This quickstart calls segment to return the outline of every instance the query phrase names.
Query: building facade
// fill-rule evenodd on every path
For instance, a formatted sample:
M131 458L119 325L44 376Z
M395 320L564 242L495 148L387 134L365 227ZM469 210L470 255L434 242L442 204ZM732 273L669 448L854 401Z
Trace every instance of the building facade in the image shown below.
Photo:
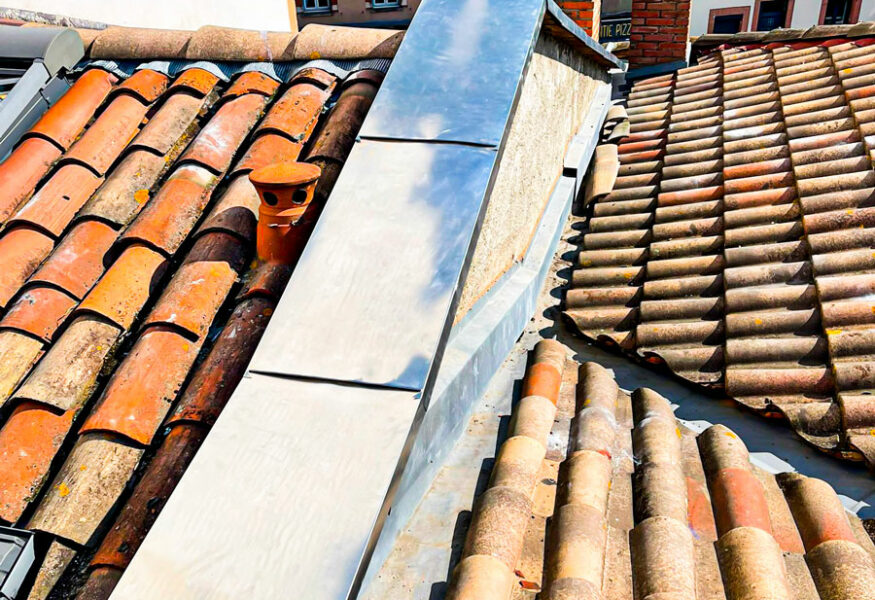
M724 33L728 34L749 31L766 31L778 28L807 28L815 25L848 24L863 21L875 20L875 0L694 0L691 7L690 24L690 35L694 37L708 33Z
M407 28L421 0L295 0L298 21L301 27L310 23L342 25L365 25L373 27Z

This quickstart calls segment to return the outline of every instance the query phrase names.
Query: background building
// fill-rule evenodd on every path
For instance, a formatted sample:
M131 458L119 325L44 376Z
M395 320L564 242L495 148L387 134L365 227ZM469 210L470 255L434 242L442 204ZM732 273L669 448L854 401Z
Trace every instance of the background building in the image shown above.
M694 37L708 33L733 33L749 31L767 31L778 28L804 28L824 24L846 24L875 19L875 0L700 0L692 2L690 18L690 35Z
M302 26L311 23L347 25L366 24L371 27L406 27L410 22L421 0L295 0L297 11L297 17Z

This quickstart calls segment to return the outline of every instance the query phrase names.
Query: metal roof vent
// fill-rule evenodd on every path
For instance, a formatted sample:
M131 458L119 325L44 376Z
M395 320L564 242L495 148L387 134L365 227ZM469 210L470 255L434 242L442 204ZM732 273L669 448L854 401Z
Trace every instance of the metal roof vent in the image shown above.
M30 531L0 526L0 600L15 600L24 581L35 561L34 534Z

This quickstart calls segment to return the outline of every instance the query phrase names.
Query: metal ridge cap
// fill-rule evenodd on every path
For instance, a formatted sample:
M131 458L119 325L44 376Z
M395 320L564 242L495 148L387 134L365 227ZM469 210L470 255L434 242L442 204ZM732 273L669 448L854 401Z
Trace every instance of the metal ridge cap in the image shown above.
M559 25L586 47L587 50L596 55L596 58L609 64L615 68L623 69L623 62L617 57L592 38L563 11L554 0L546 0L547 13L555 19Z

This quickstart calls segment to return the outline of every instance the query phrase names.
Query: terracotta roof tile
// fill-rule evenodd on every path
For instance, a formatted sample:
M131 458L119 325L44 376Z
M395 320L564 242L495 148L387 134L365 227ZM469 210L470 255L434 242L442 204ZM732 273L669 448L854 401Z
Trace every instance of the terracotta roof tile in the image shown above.
M121 244L146 244L167 255L172 255L180 246L201 216L211 197L212 192L219 180L217 176L202 166L187 164L176 168L154 197L120 238Z
M80 430L80 436L89 432L101 431L116 434L144 446L148 446L170 408L199 352L203 338L193 341L175 330L159 327L152 327L142 333L108 384L104 393Z
M260 201L254 188L246 175L238 175L233 178L211 211L195 232L197 236L212 231L221 231L238 236L245 241L251 242L255 240L257 219ZM259 141L272 136L264 136L252 143L253 147Z
M55 455L70 428L74 412L70 411L56 413L34 403L25 402L16 405L0 432L0 480L3 484L0 488L0 518L10 522L17 521L29 502L39 490Z
M828 43L772 44L722 48L676 74L636 83L627 101L631 135L618 141L619 168L605 162L603 180L617 174L611 191L596 197L566 300L566 314L582 334L614 344L649 361L664 364L687 380L721 388L740 402L768 416L784 416L807 442L851 458L865 451L854 446L844 422L843 394L862 398L858 411L875 410L864 398L875 385L868 334L874 321L869 296L875 287L870 277L873 216L871 201L875 178L868 150L869 122L875 120L867 90L872 84L865 56L872 56L869 40L832 39Z
M144 327L159 325L180 329L187 338L198 340L205 336L213 319L237 280L237 273L229 262L214 260L200 260L182 265L144 322ZM225 245L240 245L239 241L235 243L225 239ZM212 234L217 237L222 234Z
M21 332L6 330L0 330L0 404L4 404L24 377L43 353L43 342Z
M0 329L10 329L28 333L46 343L50 343L56 331L76 305L76 299L63 291L50 287L39 287L27 290L12 304L0 322Z
M257 93L269 97L273 96L279 87L278 82L266 75L256 71L250 71L239 74L224 93L222 99L230 99L239 96L252 93Z
M525 398L517 405L508 438L499 449L487 491L477 500L464 552L453 572L447 599L452 600L513 597L521 586L541 590L541 597L553 599L711 598L715 599L808 598L864 598L875 573L872 543L857 517L847 512L829 484L794 473L771 474L752 464L744 443L725 426L711 426L698 436L675 419L669 401L649 389L637 389L630 395L618 388L609 371L593 362L565 372L578 371L571 426L530 411ZM554 427L570 427L567 449L562 452L554 507L546 509L547 531L538 538L545 547L543 574L524 578L522 564L528 574L539 569L518 552L523 539L534 531L531 524L526 532L523 520L533 524L537 518L531 506L538 493L536 479L540 465L548 462L542 451L525 453L521 427L544 440ZM513 489L520 489L519 503L511 501ZM566 385L575 383L575 377L565 376ZM513 519L528 506L528 515ZM528 555L542 551L526 548ZM838 567L846 558L848 569Z
M73 320L11 398L17 402L29 400L41 403L62 411L78 411L90 397L94 390L105 359L111 354L123 332L117 326L89 316L84 316Z
M135 150L127 154L111 172L105 182L82 208L79 214L79 218L96 218L119 227L127 225L141 210L149 202L152 188L168 165L165 156L157 155L148 150Z
M127 144L138 131L148 111L149 104L145 103L138 97L127 94L119 94L113 98L94 122L64 156L63 160L76 162L85 165L98 174L104 175Z
M76 164L66 164L61 166L39 191L25 204L8 223L9 227L25 224L48 233L57 239L90 196L101 184L102 178L94 174L89 168Z
M118 236L118 232L108 225L99 221L87 220L74 226L43 264L29 280L30 284L40 284L51 285L61 289L77 299L82 299L104 272L104 257Z
M0 223L4 223L32 193L37 184L63 152L52 143L44 139L35 137L24 139L4 162L0 163Z
M39 136L53 142L63 150L67 150L93 117L95 112L110 92L117 77L101 69L90 69L79 77L69 91L60 98L40 119L29 131L27 136Z
M196 163L217 173L221 173L228 169L237 150L267 105L267 98L258 94L251 93L237 97L222 104L216 113L183 154L179 161Z
M143 453L142 449L120 443L113 438L99 433L91 433L79 437L64 464L52 482L43 500L28 523L28 528L49 533L79 544L87 544L103 517L117 501Z
M208 105L204 98L193 96L186 93L175 93L165 100L161 108L149 121L131 142L130 147L148 149L160 155L168 154L176 144L183 146L189 141L190 137L197 129L197 117Z
M0 307L5 307L21 287L28 277L32 274L51 251L53 246L53 239L42 232L27 228L15 228L4 232L0 239L0 262L4 267L0 272Z
M207 96L219 82L219 78L210 72L201 68L193 67L186 70L181 74L170 84L169 88L171 91L182 90L187 90L198 96Z
M125 79L112 91L111 96L123 93L128 93L137 97L145 103L150 104L159 98L167 89L169 82L169 78L162 73L151 69L142 69L135 72L129 77Z
M84 299L77 310L77 313L93 313L101 316L114 323L123 330L128 329L142 308L157 289L167 264L166 257L160 253L141 245L127 247Z

